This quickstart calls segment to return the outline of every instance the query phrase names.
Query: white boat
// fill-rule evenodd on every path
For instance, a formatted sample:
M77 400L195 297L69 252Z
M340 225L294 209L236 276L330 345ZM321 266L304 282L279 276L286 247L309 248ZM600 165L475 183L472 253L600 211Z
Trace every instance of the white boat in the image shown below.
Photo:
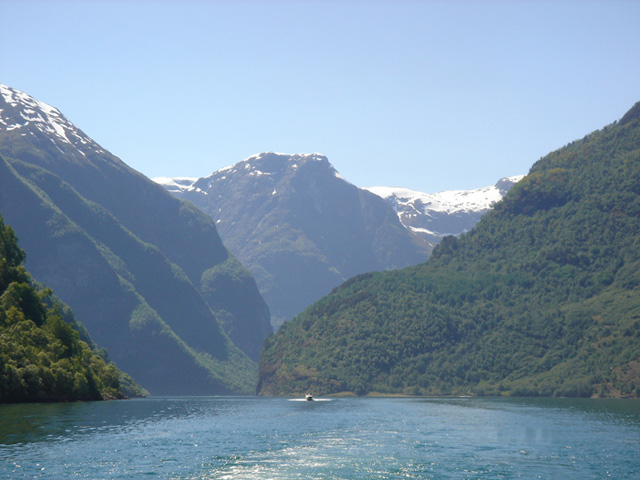
M312 395L308 393L308 394L305 395L305 400L308 401L313 401L314 399Z

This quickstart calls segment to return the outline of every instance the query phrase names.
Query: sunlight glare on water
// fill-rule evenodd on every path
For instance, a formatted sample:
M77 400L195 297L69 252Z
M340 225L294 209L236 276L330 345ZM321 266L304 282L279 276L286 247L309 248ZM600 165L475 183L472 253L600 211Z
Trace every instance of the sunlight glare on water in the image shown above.
M47 405L0 405L0 479L116 479L163 478L176 480L243 479L504 479L528 478L569 479L640 479L640 401L591 400L363 398L344 398L309 401L293 399L238 397L170 397L128 401Z

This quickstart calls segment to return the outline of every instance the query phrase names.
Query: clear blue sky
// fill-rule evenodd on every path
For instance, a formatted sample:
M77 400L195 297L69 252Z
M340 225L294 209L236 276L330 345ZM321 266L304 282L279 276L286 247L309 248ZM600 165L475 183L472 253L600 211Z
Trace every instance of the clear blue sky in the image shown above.
M337 1L28 1L0 0L0 81L59 108L73 122L104 147L147 176L203 176L261 151L324 153L344 177L358 186L390 185L430 192L490 185L503 176L525 173L539 157L619 118L640 98L640 2L538 1L529 2Z

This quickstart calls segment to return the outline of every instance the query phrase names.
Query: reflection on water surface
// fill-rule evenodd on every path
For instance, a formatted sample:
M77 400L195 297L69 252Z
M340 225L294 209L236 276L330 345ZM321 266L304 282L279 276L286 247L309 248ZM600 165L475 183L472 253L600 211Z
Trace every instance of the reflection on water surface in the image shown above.
M309 402L278 398L232 397L163 397L112 402L0 406L0 478L31 478L132 479L146 476L175 479L258 478L262 479L325 478L363 479L394 478L436 479L555 478L571 479L598 478L640 479L640 402L631 400L510 399L454 398L353 398Z

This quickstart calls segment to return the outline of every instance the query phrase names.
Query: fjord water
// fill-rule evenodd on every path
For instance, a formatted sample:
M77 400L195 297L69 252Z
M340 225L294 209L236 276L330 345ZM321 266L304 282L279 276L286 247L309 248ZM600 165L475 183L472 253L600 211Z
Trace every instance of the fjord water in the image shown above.
M640 402L631 400L508 399L451 398L445 399L411 398L342 398L326 401L306 402L280 398L224 397L169 397L110 402L0 406L0 478L15 479L260 479L571 479L640 479Z

